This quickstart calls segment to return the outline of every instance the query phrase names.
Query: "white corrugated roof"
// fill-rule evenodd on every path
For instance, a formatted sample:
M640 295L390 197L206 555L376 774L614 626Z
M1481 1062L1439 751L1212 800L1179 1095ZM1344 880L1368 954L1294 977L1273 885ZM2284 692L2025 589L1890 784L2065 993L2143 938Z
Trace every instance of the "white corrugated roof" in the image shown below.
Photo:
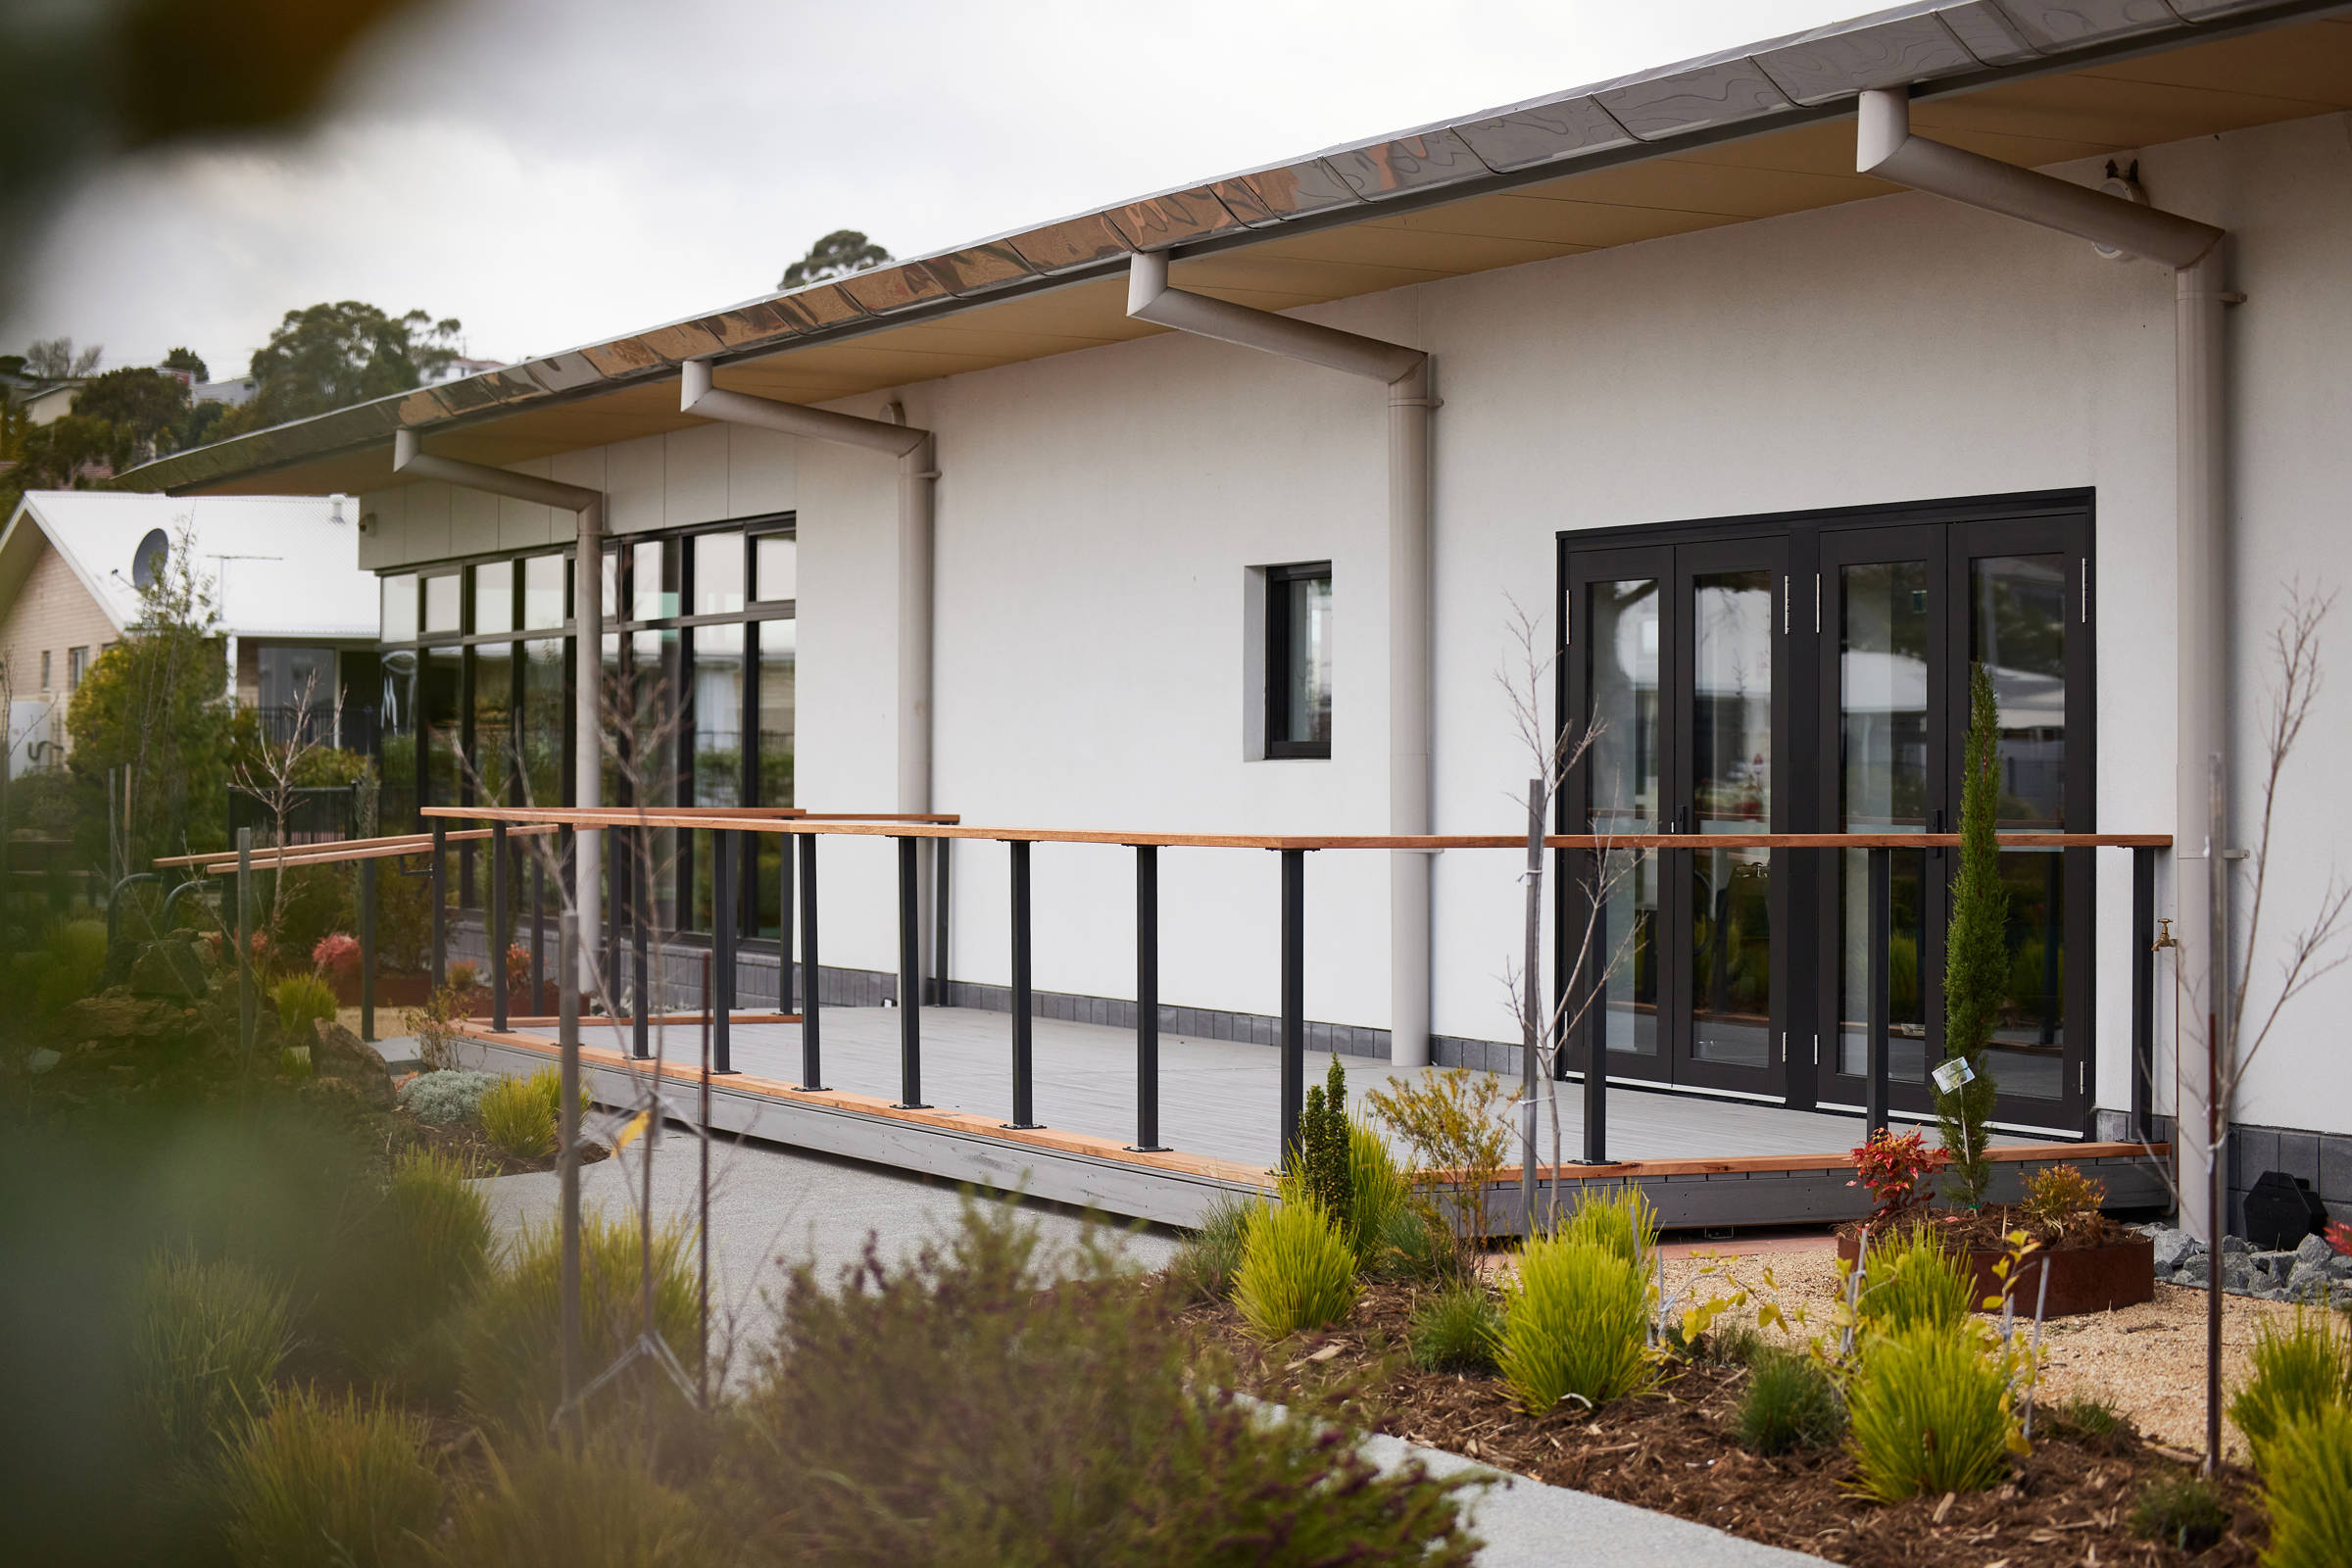
M184 529L192 541L198 572L212 583L222 631L241 636L374 639L379 621L376 578L357 564L357 500L331 497L272 496L177 497L111 491L28 491L0 540L0 599L12 597L31 564L32 529L49 540L120 629L136 620L141 603L133 579L133 561L143 539L159 529L176 550Z

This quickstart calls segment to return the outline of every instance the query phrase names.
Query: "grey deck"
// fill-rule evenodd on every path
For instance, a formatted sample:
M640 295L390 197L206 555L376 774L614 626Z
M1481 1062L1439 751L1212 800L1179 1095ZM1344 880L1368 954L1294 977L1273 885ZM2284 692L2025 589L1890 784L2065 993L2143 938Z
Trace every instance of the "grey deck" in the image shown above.
M1159 1046L1160 1142L1176 1150L1266 1166L1279 1161L1279 1054L1267 1047L1162 1033ZM1842 1152L1861 1139L1860 1118L1613 1087L1609 1104L1609 1154L1621 1160ZM1034 1112L1045 1126L1130 1142L1136 1137L1134 1041L1129 1031L1039 1017L1034 1024ZM1010 1117L1009 1017L997 1011L925 1007L921 1013L923 1098L938 1108ZM896 1101L900 1096L900 1012L894 1008L827 1008L820 1018L825 1087ZM796 1024L735 1025L732 1059L741 1071L798 1083L801 1069L801 1027ZM1402 1070L1377 1059L1343 1057L1352 1102ZM1564 1155L1577 1158L1582 1137L1582 1086L1564 1083L1560 1095ZM698 1050L696 1030L671 1026L666 1044L669 1060L693 1061ZM624 1047L602 1018L583 1027L583 1044ZM1330 1058L1309 1056L1309 1082L1320 1082ZM1548 1111L1541 1151L1549 1156Z

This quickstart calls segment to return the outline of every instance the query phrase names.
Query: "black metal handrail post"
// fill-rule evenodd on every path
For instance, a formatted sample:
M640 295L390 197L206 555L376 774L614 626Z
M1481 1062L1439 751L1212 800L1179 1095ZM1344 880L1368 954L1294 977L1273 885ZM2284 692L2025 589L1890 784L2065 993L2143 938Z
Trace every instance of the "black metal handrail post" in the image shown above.
M430 980L433 991L437 993L445 987L447 975L446 855L447 835L446 818L435 817L432 826L432 859L429 875L429 894L431 906L431 932Z
M710 1071L716 1075L732 1075L730 1015L734 1002L737 956L737 938L735 926L736 875L739 849L737 832L723 830L712 833L713 878L713 944L716 972L710 1034Z
M895 1108L929 1108L921 1098L920 1021L924 981L921 960L919 840L908 836L897 839L900 956L899 995L902 1070L902 1098Z
M252 828L238 829L236 881L240 1040L240 1050L249 1060L256 1044L257 1022L256 977L253 958Z
M1281 1151L1286 1167L1296 1157L1304 1103L1303 934L1303 850L1279 850L1281 870L1280 956L1280 1043Z
M953 839L943 838L931 841L936 863L934 912L933 970L932 1002L940 1007L950 1005L950 975L952 888L951 877Z
M530 899L531 924L529 942L529 996L525 1011L534 1016L544 1013L545 975L543 956L544 893L545 870L541 855L535 847L526 850L530 866Z
M1584 1032L1588 1043L1583 1094L1583 1162L1591 1164L1606 1164L1607 1121L1607 956L1611 952L1607 928L1606 866L1595 866L1589 894L1592 909L1587 959L1591 998L1587 1004Z
M605 959L601 983L609 998L608 1004L617 1027L622 951L621 936L625 918L626 858L624 830L611 825L601 830L605 878ZM593 940L593 933L583 933L583 940Z
M2132 939L2133 951L2132 1033L2132 1109L2134 1136L2142 1142L2154 1142L2153 1087L2155 1049L2156 921L2155 910L2156 850L2139 846L2132 850Z
M795 905L796 838L788 835L778 838L779 874L778 897L778 1012L787 1015L796 1014L798 959L796 949ZM756 855L753 858L756 873Z
M649 993L649 920L653 879L649 867L638 865L628 875L631 926L632 998L631 1047L633 1055L642 1059L650 1056L651 999ZM650 829L640 827L626 831L631 855L651 854Z
M1868 849L1868 959L1866 1134L1873 1137L1888 1126L1888 1059L1890 1040L1890 864L1892 851L1882 846Z
M507 904L508 887L507 823L501 818L491 823L490 906L485 921L492 974L493 1028L504 1033L509 1027L509 977L507 956L511 944Z
M801 929L804 1001L802 1005L803 1058L802 1089L813 1092L822 1092L819 1028L821 977L818 937L817 834L798 835L801 889Z
M361 1040L371 1045L376 1039L374 1027L376 945L375 938L376 861L372 858L359 861L358 890L360 940L360 985Z
M1155 846L1136 846L1137 994L1136 1004L1137 1134L1131 1152L1166 1152L1158 1141L1158 898Z
M1012 1078L1012 1120L1006 1125L1015 1129L1035 1129L1033 1099L1033 1021L1030 842L1016 839L1007 843L1010 854L1010 992Z

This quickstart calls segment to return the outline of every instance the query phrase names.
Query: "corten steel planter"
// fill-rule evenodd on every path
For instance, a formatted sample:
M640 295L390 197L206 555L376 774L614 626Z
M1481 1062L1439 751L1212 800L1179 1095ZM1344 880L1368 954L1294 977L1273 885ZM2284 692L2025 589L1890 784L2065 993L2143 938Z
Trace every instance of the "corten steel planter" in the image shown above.
M2050 1271L2045 1316L2051 1318L2099 1311L2148 1301L2153 1298L2153 1238L2136 1234L2131 1239L2102 1247L2034 1251L2018 1266L2013 1294L2018 1312L2030 1315L2035 1308L2042 1268ZM1986 1298L1999 1297L2003 1283L1993 1269L2008 1253L1997 1250L1972 1250L1962 1254L1972 1271L1971 1299L1974 1310L1999 1310L1981 1305ZM1838 1238L1838 1256L1849 1264L1857 1261L1859 1235L1846 1233Z

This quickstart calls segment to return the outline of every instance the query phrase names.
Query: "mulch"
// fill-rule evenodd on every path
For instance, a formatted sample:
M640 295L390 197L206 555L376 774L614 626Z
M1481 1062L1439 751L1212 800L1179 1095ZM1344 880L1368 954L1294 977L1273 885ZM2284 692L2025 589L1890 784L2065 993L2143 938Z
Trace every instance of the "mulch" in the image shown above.
M1229 1303L1198 1304L1184 1320L1224 1347L1263 1397L1286 1401L1319 1396L1364 1427L1476 1459L1492 1468L1703 1523L1740 1537L1863 1568L2063 1568L2114 1564L2238 1568L2255 1563L2268 1537L2249 1473L2226 1468L2222 1485L2236 1521L2223 1542L2195 1555L2134 1537L2128 1518L2144 1486L2193 1469L2193 1459L2130 1436L2090 1442L2051 1435L2039 1421L2031 1456L2016 1462L2008 1485L1991 1492L1883 1504L1857 1492L1855 1465L1840 1447L1767 1459L1739 1446L1731 1425L1747 1375L1744 1368L1684 1363L1655 1391L1599 1408L1528 1418L1496 1377L1421 1371L1405 1350L1414 1287L1375 1281L1343 1327L1267 1346L1250 1336Z
M559 1163L553 1152L538 1158L520 1157L492 1143L479 1125L467 1118L441 1125L422 1121L402 1106L388 1113L399 1147L427 1149L460 1158L479 1177L554 1171ZM611 1157L610 1150L590 1142L582 1151L581 1163L590 1164Z

